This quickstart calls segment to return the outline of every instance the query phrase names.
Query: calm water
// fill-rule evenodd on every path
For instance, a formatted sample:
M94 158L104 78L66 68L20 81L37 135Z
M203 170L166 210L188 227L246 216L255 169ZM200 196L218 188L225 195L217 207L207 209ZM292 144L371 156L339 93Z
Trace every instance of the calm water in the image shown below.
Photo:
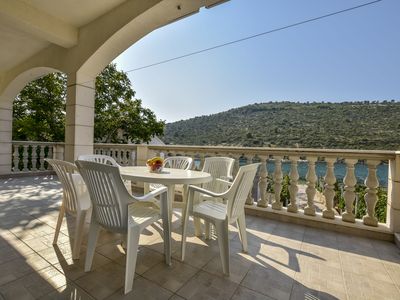
M379 182L380 186L387 187L388 175L388 164L380 164L377 168L377 175ZM367 165L358 163L355 166L355 175L357 179L358 183L363 183L366 178L368 174L368 169ZM334 172L336 177L338 181L342 181L345 176L346 172L346 164L338 162L334 166ZM308 168L308 163L305 161L298 163L298 169L300 180L305 181L306 176ZM316 173L318 178L324 177L326 173L326 162L316 162ZM282 170L284 175L289 174L290 170L290 162L288 161L282 163ZM268 174L273 174L275 166L273 161L268 161L267 166ZM200 166L200 161L195 160L196 169ZM241 161L241 165L246 163L246 161Z

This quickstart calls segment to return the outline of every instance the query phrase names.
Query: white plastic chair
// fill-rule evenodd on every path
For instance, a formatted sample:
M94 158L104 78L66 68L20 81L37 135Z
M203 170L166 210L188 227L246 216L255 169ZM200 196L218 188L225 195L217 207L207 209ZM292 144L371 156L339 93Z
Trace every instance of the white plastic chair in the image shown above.
M82 160L95 162L104 164L109 165L120 167L120 166L113 157L107 155L95 154L90 154L88 155L82 155L78 156L78 160ZM124 184L130 193L132 193L132 186L131 181L127 180L124 180Z
M178 169L189 170L191 169L193 164L193 160L191 157L179 156L171 156L173 157L168 157L164 160L163 164L163 168L173 168ZM175 192L181 193L182 197L182 202L173 201L173 205L175 207L179 207L183 209L185 206L186 202L186 198L185 189L183 185L175 185ZM149 186L150 191L151 191L164 186L161 184L157 184L151 183Z
M187 225L189 214L203 219L213 224L216 228L223 270L224 274L229 275L229 248L228 225L236 221L239 229L239 233L242 244L243 251L247 253L247 241L245 217L244 207L246 199L253 186L253 182L260 162L241 167L231 186L226 192L220 193L215 193L193 185L189 186L189 192L188 203L184 215L184 225L183 225L181 257L183 262L185 257L185 253L187 230ZM197 203L193 203L194 193L196 192L201 193L212 197L225 199L227 203L216 202L212 200L208 200Z
M213 180L202 185L202 188L211 191L215 193L220 193L224 192L229 189L229 187L233 178L232 174L234 165L235 159L227 157L207 157L205 159L202 171L212 174ZM199 236L202 234L200 221L197 217L195 220L196 235ZM211 232L210 223L205 221L205 236L207 239L210 238ZM198 194L199 198L198 201L204 201L210 199L210 196L203 194ZM213 199L217 201L222 199Z
M167 191L165 187L156 190L141 197L135 197L130 194L125 187L118 167L87 161L77 160L76 163L81 174L88 188L93 207L93 213L89 230L87 250L85 265L85 272L90 271L92 263L98 235L101 227L110 231L127 234L127 250L126 263L125 286L125 294L132 290L140 233L149 225L155 222L161 218L159 208L150 200Z
M235 161L235 159L227 157L207 157L205 159L202 171L209 173L213 176L213 180L202 185L202 188L216 193L220 193L225 191L229 188L230 182L233 178L232 174L233 170L233 166Z
M74 244L72 250L72 259L79 259L80 248L83 234L83 228L85 217L91 206L90 198L86 186L75 165L69 162L52 159L46 159L56 173L63 187L63 199L58 218L54 237L53 244L57 244L59 233L63 218L65 213L76 216L76 223L74 237Z
M115 159L110 156L106 155L96 154L90 154L88 155L80 155L78 156L78 160L82 160L95 162L110 165L115 166L119 166Z

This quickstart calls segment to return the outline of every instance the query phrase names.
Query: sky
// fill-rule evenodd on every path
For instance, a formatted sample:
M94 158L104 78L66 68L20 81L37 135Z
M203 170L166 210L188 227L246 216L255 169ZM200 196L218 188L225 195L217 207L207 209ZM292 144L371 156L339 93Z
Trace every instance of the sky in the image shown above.
M258 37L178 60L128 73L137 98L142 99L142 105L154 111L157 117L169 123L202 115L207 115L254 103L274 101L320 101L333 102L365 100L400 100L400 0L385 0L374 4L327 18ZM369 2L370 0L231 0L210 9L202 9L196 14L153 31L129 48L114 61L119 69L126 72L140 67L253 35Z

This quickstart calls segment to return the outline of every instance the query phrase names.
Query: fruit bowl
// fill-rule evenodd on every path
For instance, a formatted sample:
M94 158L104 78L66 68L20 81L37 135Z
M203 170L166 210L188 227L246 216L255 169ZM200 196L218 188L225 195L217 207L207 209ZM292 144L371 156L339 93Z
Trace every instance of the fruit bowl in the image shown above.
M147 160L146 164L148 168L149 172L156 173L161 173L163 169L163 159L160 157L154 157L154 158Z

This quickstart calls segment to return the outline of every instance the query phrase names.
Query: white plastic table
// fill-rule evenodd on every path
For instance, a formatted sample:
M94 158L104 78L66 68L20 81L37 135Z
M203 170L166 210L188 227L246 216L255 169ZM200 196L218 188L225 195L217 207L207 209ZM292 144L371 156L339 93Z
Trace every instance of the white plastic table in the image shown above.
M164 249L166 264L171 265L171 226L172 204L174 198L175 184L182 184L186 185L191 184L199 184L211 181L212 177L209 173L197 171L186 170L167 168L163 169L162 173L150 173L147 167L137 166L130 167L120 167L120 172L122 177L127 180L151 183L157 183L165 185L168 190L167 195L163 194L160 200L161 206L161 212L163 223L164 236L169 238L164 239Z

